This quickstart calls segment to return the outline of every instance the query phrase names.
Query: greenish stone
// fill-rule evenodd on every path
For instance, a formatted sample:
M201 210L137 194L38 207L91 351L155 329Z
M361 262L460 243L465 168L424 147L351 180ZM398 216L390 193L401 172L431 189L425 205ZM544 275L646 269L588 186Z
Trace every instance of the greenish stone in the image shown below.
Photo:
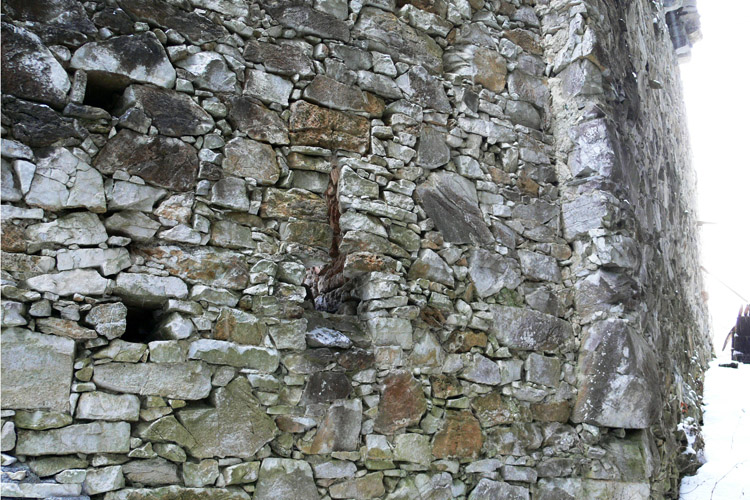
M276 350L264 347L246 346L224 341L209 339L200 339L191 344L188 355L189 359L198 359L211 364L226 365L257 370L262 372L271 373L275 371L279 363L279 355Z
M430 437L425 435L410 433L397 435L394 440L394 457L396 461L406 462L426 465L430 463L433 459L430 441Z
M20 429L39 430L45 430L63 427L72 423L72 416L68 413L49 412L43 411L28 411L20 410L15 413L14 420L15 426Z
M109 492L104 496L104 500L250 500L251 498L244 490L232 488L228 489L218 488L187 488L180 486L173 485L168 487L150 488L126 489L113 492Z
M247 462L227 467L223 471L224 482L229 486L233 485L248 484L254 482L258 479L258 475L260 467L260 463L258 460L253 462Z
M86 460L73 456L50 456L28 460L27 463L33 472L40 477L45 477L54 475L66 469L86 468L88 464Z

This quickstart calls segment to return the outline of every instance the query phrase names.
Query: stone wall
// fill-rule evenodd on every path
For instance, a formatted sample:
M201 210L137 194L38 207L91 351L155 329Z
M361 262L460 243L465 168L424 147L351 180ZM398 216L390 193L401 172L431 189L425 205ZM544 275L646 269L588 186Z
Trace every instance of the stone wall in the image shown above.
M107 499L468 499L676 498L680 475L692 468L680 422L700 419L701 377L710 353L700 273L693 189L679 78L663 6L657 2L586 0L317 0L310 2L223 0L5 0L2 7L2 426L3 496Z

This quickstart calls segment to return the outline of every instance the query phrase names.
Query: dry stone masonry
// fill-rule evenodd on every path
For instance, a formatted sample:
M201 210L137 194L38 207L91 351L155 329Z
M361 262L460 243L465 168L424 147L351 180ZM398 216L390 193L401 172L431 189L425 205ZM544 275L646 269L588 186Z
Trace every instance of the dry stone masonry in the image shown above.
M677 64L666 16L694 26L698 18L691 2L571 0L4 0L2 8L2 476L3 497L112 500L535 499L676 499L680 476L693 467L679 423L689 416L698 421L702 374L710 354L698 261L693 188Z

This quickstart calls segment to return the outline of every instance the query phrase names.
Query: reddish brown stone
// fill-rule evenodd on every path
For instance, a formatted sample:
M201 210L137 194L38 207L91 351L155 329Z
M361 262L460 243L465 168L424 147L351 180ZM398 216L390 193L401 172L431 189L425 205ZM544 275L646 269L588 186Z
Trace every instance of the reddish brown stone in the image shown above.
M437 459L456 458L477 458L483 445L483 437L479 422L469 410L457 412L448 412L443 428L435 436L433 443L433 454Z
M375 361L375 357L373 353L363 349L355 348L342 352L337 359L338 364L348 371L360 371L371 368Z
M280 431L292 433L300 433L305 432L310 429L315 425L315 421L310 418L304 417L300 417L289 415L283 415L276 417L275 422Z
M571 411L569 402L565 401L561 402L531 404L531 410L534 420L545 422L566 422L569 420Z
M491 427L496 425L530 421L531 417L528 407L511 398L505 397L495 392L473 399L472 407L478 418L482 427Z
M446 346L446 351L461 353L470 351L472 347L476 347L485 348L487 344L487 336L484 332L462 331L456 331L450 337Z
M374 428L375 432L386 434L392 434L401 429L418 424L427 408L427 402L419 382L407 371L397 371L385 378L385 386L378 409L378 414L375 420Z
M355 252L347 254L343 266L343 271L344 277L349 278L376 271L390 273L396 273L397 261L393 258L382 255L365 252Z
M27 241L25 237L25 233L23 227L15 225L9 222L3 222L0 231L0 239L2 251L11 252L25 252Z
M459 396L463 393L461 385L457 378L441 374L430 378L432 389L432 397L443 399Z
M192 283L199 283L211 286L236 290L244 289L249 278L249 268L245 256L231 251L213 248L197 247L193 248L172 246L157 246L155 247L142 247L133 250L133 254L143 256L146 260L162 264L169 273Z
M531 196L537 197L539 194L540 185L537 182L530 178L526 172L522 172L518 180L518 187L525 193Z
M367 118L343 112L330 110L302 101L296 101L291 107L290 127L292 144L315 146L331 149L341 149L365 154L369 148L369 122Z
M324 199L317 195L308 191L296 188L285 190L270 188L266 190L264 199L261 205L261 217L266 218L274 218L286 220L292 218L327 222L328 218L327 207Z
M517 28L515 29L504 32L504 37L510 40L521 47L525 51L537 55L543 55L543 49L540 41L537 35L534 34L527 30Z

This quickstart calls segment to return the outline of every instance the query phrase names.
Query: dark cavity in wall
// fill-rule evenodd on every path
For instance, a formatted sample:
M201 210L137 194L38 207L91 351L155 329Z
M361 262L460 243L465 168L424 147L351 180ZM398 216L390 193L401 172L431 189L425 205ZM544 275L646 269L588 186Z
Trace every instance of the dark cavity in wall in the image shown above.
M121 339L129 342L140 343L147 343L156 340L160 340L157 334L158 325L161 311L132 306L127 306L126 330Z

